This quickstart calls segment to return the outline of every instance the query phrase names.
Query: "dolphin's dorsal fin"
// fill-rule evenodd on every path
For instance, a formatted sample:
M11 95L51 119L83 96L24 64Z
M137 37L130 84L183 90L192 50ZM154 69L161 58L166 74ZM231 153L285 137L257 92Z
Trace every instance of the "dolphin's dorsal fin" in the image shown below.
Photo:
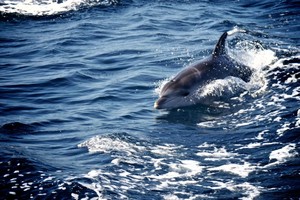
M231 35L238 33L248 33L248 31L246 30L241 29L237 27L234 27L232 30L225 32L222 34L218 42L215 47L214 51L213 52L213 56L216 57L221 55L226 54L225 45L225 41L228 35L230 36Z
M226 32L224 32L220 38L218 42L215 47L214 51L213 52L213 56L216 57L222 55L226 53L225 46L225 41L227 37L228 33Z

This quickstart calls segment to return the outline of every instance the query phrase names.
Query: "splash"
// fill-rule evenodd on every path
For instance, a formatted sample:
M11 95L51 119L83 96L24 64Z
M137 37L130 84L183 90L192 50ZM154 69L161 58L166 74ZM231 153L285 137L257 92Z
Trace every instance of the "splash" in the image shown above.
M98 136L96 136L78 145L78 147L87 147L90 153L97 153L95 152L105 153L115 151L122 152L128 154L128 155L136 152L137 151L142 150L144 147L128 143L125 141L118 138L111 137L109 136L104 137Z
M278 59L275 54L271 49L267 49L260 41L256 40L246 39L250 36L246 35L244 37L236 36L228 42L227 54L234 60L243 65L250 67L253 73L249 82L246 82L239 78L230 76L223 79L214 80L208 83L204 86L197 89L193 97L199 99L203 105L208 105L216 107L229 108L231 104L240 103L245 102L246 97L255 98L263 94L264 94L267 89L267 84L265 68L276 61ZM168 81L172 79L172 77L156 83L156 88L154 92L159 95L161 90ZM235 33L249 34L247 31L235 27L234 29L228 32L229 36Z
M245 82L238 78L231 77L221 80L216 80L208 84L205 88L201 88L199 95L200 97L210 95L221 96L227 96L232 97L231 99L237 100L240 102L244 102L246 97L256 98L266 92L268 83L267 78L267 72L265 69L266 67L271 65L279 59L275 54L275 52L270 49L265 48L261 42L256 40L243 39L239 38L229 42L228 52L229 56L238 62L251 68L253 73L249 82ZM244 31L239 29L235 30L235 29L231 31L244 33Z
M242 39L244 40L239 40L235 43L230 45L232 46L228 49L228 54L235 60L245 65L250 67L254 70L258 70L260 71L266 66L276 61L277 59L275 52L270 49L266 49L260 41L254 40L250 40Z
M211 98L208 97L216 97L216 99L220 99L221 97L225 97L229 98L234 96L238 93L240 93L247 90L252 85L249 85L245 82L239 78L230 76L223 79L218 79L211 82L203 87L198 89L197 94L198 98L201 99L209 98L209 100L208 104L212 103L211 102Z
M267 49L261 42L257 40L243 39L232 39L236 42L229 42L228 55L238 62L251 68L253 72L250 82L246 83L243 87L247 90L252 97L256 97L267 89L267 85L266 74L264 70L266 66L268 66L273 63L278 59L275 54L275 52L270 49Z
M118 3L117 0L46 0L42 1L38 0L26 0L22 1L8 0L4 0L0 5L0 13L11 14L17 14L29 16L47 16L61 14L66 12L73 11L77 10L82 7L88 7L101 5L106 6L112 5Z
M246 30L244 30L236 26L232 29L233 30L227 31L227 33L229 36L234 34L237 33L246 33Z
M171 79L175 76L171 76L173 77L167 78L166 79L156 82L155 85L154 94L157 95L159 95L160 94L162 89L166 83L167 83L171 80L173 80Z

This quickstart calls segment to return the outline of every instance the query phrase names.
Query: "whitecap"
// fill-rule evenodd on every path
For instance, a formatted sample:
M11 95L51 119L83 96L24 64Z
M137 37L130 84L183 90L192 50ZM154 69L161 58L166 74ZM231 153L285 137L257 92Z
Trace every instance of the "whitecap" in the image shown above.
M214 149L213 150L209 150L199 151L196 155L201 157L205 157L205 160L224 160L233 158L239 154L235 153L229 152L224 148L226 147L222 147L220 148L214 147Z
M118 138L113 138L102 136L96 136L78 145L78 147L87 147L89 152L94 153L96 152L101 153L109 153L115 151L119 152L123 152L127 154L131 154L144 149L144 147L140 146L130 143L127 142Z
M232 181L227 182L215 181L211 181L217 186L213 186L209 188L216 190L225 189L226 189L230 191L235 192L240 190L244 191L245 196L240 199L246 200L249 200L254 199L259 195L262 188L249 184L251 183L246 182L238 184L237 184Z
M275 160L279 162L280 163L284 162L289 158L291 158L297 155L298 154L295 150L296 148L296 144L289 144L279 149L272 151L269 156L269 160Z
M106 5L116 4L118 2L115 0L57 0L59 1L51 0L45 0L41 1L37 0L28 0L22 1L8 0L4 0L3 4L0 7L0 12L7 13L15 13L24 15L37 16L46 16L60 14L70 11L78 10L80 8L85 6Z
M203 168L198 161L192 160L182 160L178 163L164 164L169 166L169 171L166 173L158 175L151 175L148 177L152 179L163 180L170 180L175 178L186 177L191 177L196 175L202 172Z
M256 170L256 168L255 166L251 166L250 163L245 162L244 164L238 164L230 163L232 164L227 164L220 166L216 167L208 168L209 171L220 171L227 172L231 174L235 174L243 178L246 178L252 171Z

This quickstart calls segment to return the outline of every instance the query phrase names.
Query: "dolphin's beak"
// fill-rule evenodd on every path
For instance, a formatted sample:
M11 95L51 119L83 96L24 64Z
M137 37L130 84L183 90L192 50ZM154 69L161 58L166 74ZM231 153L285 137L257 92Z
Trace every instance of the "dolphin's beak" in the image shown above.
M157 101L155 101L154 106L155 109L159 109L159 105L158 105Z
M162 109L163 108L163 104L166 102L167 98L163 97L160 97L159 99L155 101L154 106L155 109Z

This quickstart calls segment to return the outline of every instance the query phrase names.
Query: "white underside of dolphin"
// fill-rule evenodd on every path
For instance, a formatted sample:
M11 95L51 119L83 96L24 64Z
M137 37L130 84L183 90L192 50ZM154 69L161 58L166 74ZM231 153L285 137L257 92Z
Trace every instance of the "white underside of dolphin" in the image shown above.
M215 100L213 96L207 95L199 95L204 88L211 83L216 84L223 82L219 80L227 79L231 77L233 78L237 78L244 82L248 82L252 73L250 68L237 62L231 58L226 54L225 45L225 41L228 35L232 35L239 32L245 32L247 31L235 28L234 29L223 33L215 47L214 51L209 57L189 66L180 72L173 78L169 81L163 85L159 93L159 97L154 104L154 108L159 109L170 109L200 104L208 105Z

